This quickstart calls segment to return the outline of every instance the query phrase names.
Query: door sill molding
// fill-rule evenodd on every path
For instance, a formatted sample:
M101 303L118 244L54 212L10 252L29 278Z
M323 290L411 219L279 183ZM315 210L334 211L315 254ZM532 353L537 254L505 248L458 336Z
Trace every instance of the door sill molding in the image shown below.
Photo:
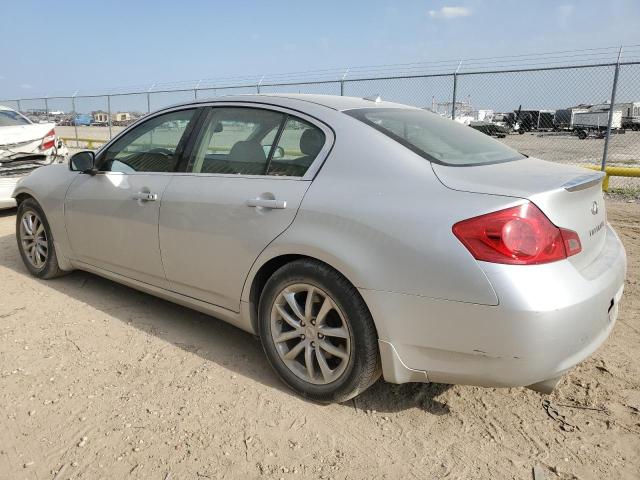
M81 261L75 260L72 263L75 268L91 273L152 295L181 305L220 319L250 333L255 333L248 318L245 319L240 313L175 292L153 285L127 277L123 275L103 269Z

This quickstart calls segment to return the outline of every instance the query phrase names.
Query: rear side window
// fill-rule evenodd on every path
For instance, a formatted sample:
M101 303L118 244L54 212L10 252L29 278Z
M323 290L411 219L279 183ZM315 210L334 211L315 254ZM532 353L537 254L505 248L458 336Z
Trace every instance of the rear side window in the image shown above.
M0 127L7 126L12 126L27 125L31 123L29 120L17 112L10 110L0 110Z
M305 121L285 113L260 108L238 107L217 107L212 108L196 146L189 170L194 173L283 176L302 177L325 144L325 135L320 129Z
M267 168L267 161L271 150L271 146L285 118L285 114L268 110L240 107L221 107L212 109L206 121L206 126L196 149L191 168L192 173L206 173L248 175L264 175Z
M324 146L325 140L325 134L317 127L309 123L295 117L289 116L280 136L277 146L274 150L272 158L269 164L268 175L303 176Z
M416 153L433 162L455 166L469 166L505 162L525 158L523 155L501 143L474 129L433 113L417 109L371 109L348 110L345 113L361 121L392 138Z

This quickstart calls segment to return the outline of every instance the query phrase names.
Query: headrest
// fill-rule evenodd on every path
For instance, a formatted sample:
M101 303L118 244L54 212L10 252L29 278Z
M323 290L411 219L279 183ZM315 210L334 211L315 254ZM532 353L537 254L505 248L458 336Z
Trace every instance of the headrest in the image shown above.
M266 162L266 157L263 148L257 141L239 141L233 145L229 153L229 157L231 161L252 162Z
M315 156L319 153L322 148L324 144L325 137L323 133L319 130L314 128L310 128L305 130L301 136L300 141L300 149L303 154L310 156Z

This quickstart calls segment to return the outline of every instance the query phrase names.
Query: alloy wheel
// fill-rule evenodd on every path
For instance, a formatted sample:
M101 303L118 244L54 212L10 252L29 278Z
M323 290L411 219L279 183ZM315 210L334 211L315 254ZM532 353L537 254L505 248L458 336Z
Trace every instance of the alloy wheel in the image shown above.
M349 362L351 355L352 334L346 317L328 294L316 286L304 283L286 286L277 296L271 310L271 335L279 356L290 371L303 380L314 384L325 385L337 380L344 372Z
M30 264L37 269L43 268L46 263L48 256L48 241L45 227L41 219L37 213L32 210L26 210L23 214L20 223L20 240L22 249Z

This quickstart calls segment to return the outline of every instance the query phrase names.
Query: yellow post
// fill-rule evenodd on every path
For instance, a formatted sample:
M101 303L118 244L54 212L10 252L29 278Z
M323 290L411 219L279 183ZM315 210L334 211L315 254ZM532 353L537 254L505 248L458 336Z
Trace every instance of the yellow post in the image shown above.
M640 167L627 167L611 166L607 166L604 171L605 175L603 182L602 187L604 191L608 191L609 187L609 180L611 176L628 177L640 177ZM582 167L590 169L599 171L602 169L595 165L582 165Z

